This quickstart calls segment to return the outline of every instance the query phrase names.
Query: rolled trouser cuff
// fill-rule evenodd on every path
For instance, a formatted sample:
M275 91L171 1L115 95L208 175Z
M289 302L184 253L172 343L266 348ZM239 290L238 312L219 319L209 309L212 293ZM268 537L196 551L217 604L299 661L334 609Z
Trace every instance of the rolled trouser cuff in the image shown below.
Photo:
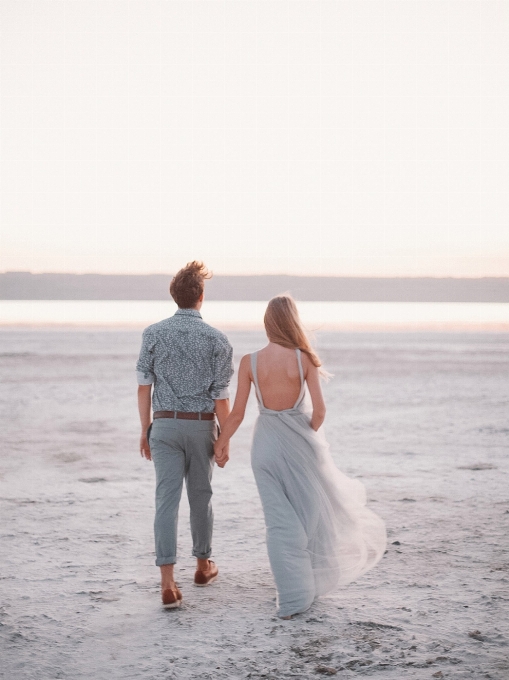
M157 557L155 562L156 566L163 566L167 564L175 564L177 560L176 556L169 556L167 557Z
M212 554L212 550L210 550L205 553L200 553L196 551L193 550L193 556L197 558L198 559L206 559L210 558L211 554Z

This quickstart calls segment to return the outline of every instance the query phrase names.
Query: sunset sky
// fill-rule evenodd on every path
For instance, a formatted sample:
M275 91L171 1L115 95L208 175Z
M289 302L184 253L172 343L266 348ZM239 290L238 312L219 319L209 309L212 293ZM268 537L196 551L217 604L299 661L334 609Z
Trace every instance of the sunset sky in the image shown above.
M378 276L508 276L509 268L509 2L420 0L225 0L1 0L1 202L0 271L138 273L173 272L189 259L203 259L217 273L273 273Z

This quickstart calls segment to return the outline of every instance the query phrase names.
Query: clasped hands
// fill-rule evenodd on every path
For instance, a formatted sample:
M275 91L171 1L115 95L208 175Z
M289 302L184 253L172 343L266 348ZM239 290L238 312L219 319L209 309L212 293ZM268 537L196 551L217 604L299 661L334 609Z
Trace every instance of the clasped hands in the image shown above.
M229 459L229 448L230 442L219 439L214 443L214 451L215 461L220 468L224 468ZM152 458L148 439L145 433L143 433L140 438L140 455L150 461Z
M214 444L214 449L215 461L219 468L224 468L229 459L229 448L230 442L223 439L219 437Z

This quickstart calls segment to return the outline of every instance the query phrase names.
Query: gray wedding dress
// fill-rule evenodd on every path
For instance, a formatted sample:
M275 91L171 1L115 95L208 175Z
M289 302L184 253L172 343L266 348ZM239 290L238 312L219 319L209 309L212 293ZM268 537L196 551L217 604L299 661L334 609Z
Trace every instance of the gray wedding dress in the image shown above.
M277 411L264 407L257 377L257 353L251 354L251 365L260 414L255 425L251 455L252 466L265 516L267 548L271 567L276 583L278 616L287 616L307 610L315 598L352 581L373 567L384 554L386 543L385 523L378 516L366 507L366 495L363 483L349 478L338 470L332 459L327 442L320 431L316 433L310 426L310 415L304 404L306 392L300 350L296 350L301 382L301 391L293 408Z

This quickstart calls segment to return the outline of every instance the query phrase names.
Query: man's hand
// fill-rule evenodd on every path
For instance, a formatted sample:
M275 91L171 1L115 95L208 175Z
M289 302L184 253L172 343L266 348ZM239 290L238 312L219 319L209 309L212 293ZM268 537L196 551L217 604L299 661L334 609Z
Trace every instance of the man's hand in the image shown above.
M140 455L148 460L152 460L150 448L147 436L146 434L142 434L140 438Z
M215 462L220 468L224 468L229 459L229 441L225 443L225 442L218 439L215 443L214 446Z

